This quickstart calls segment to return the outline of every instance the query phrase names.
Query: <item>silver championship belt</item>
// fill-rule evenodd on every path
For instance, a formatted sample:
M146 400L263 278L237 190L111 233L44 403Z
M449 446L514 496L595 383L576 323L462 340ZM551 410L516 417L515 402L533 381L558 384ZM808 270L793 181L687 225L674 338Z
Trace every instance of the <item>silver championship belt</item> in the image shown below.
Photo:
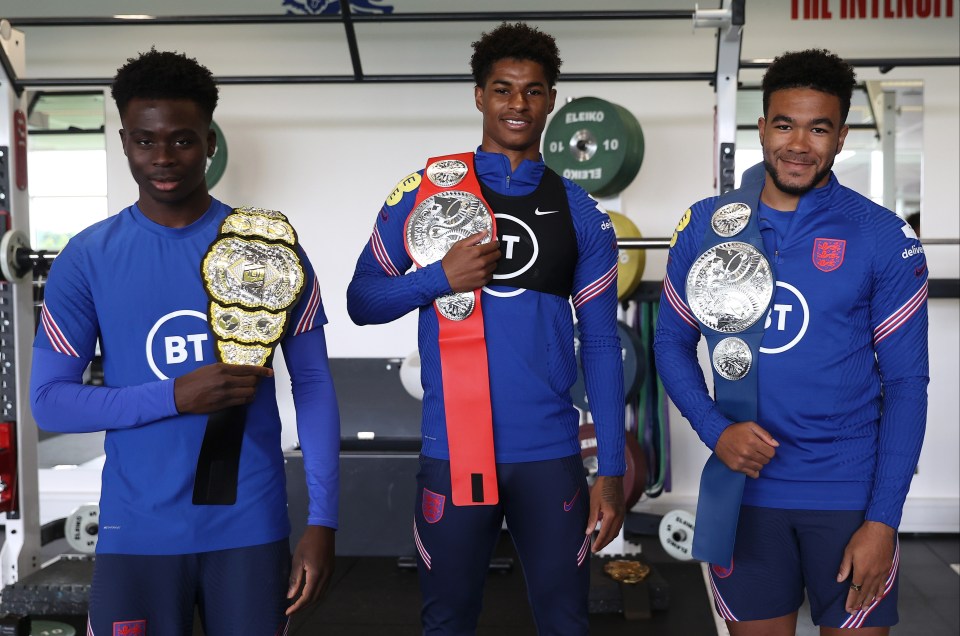
M758 422L759 375L757 362L765 329L764 319L773 298L775 286L774 272L764 253L763 238L756 209L766 180L764 164L758 163L743 173L740 188L719 196L701 243L702 253L697 257L687 275L685 289L688 305L696 318L707 344L713 372L713 396L717 409L730 422ZM691 549L691 556L719 568L732 569L746 475L727 466L714 452L710 455L701 474L695 523L696 527Z
M732 241L716 245L700 255L689 270L686 282L686 291L688 304L695 317L705 326L720 333L735 334L746 330L756 323L763 315L769 305L774 289L773 278L770 266L764 255L750 243Z
M405 240L408 252L419 268L441 260L456 242L483 231L488 234L480 243L489 243L493 236L493 217L486 205L479 197L469 192L457 190L439 192L423 200L409 215L405 230ZM435 300L437 309L445 318L456 321L465 320L475 309L475 296L473 292L460 292L441 297ZM446 168L455 173L460 170L457 166ZM432 167L442 162L436 162L427 168L428 176ZM439 176L449 172L438 171ZM454 183L462 179L462 174Z
M296 250L296 233L281 212L256 208L237 208L224 219L217 239L211 244L202 262L201 271L205 289L210 299L208 318L216 341L217 355L221 361L232 364L265 365L286 330L288 315L304 289L305 273Z

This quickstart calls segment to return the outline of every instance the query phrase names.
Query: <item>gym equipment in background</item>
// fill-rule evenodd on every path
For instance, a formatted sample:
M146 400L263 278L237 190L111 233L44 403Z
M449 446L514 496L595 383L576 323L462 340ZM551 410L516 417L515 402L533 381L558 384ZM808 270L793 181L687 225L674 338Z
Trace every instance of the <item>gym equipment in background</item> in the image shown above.
M554 114L546 129L543 140L543 154L545 163L557 173L576 182L590 194L599 197L608 197L623 191L638 174L644 156L644 139L641 127L636 118L623 107L595 97L583 97L569 101Z

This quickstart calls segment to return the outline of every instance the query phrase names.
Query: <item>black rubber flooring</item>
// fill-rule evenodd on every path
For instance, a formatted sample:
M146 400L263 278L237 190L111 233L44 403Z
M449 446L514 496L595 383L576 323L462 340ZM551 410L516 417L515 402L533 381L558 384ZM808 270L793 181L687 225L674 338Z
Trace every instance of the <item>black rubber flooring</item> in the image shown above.
M399 568L397 559L373 557L339 557L330 590L321 604L299 613L292 622L289 634L293 636L320 634L327 636L420 636L419 619L420 598L415 570ZM661 580L652 592L655 596L649 618L628 621L622 613L591 613L591 633L600 636L661 636L666 634L712 636L717 634L699 563L674 561L653 544L639 557L653 567ZM520 564L516 562L510 571L490 571L484 593L484 605L476 636L528 636L536 634L526 595ZM592 570L593 584L618 591L618 586L603 574L601 560L596 559ZM514 556L509 538L505 534L494 556L508 559ZM620 599L614 605L622 606Z
M365 557L338 557L332 586L322 603L303 611L293 619L289 633L293 636L331 635L370 636L420 636L418 615L420 602L415 571L398 568L395 558ZM960 561L960 539L957 535L901 534L901 579L899 608L901 622L891 630L892 636L957 636L960 632L960 578L957 565ZM591 636L713 636L717 633L699 565L692 562L679 562L666 555L655 538L641 534L631 538L641 546L640 559L652 565L664 584L657 584L650 618L642 620L626 620L622 614L591 614ZM508 572L491 572L488 577L478 636L533 636L535 632L518 563ZM802 607L797 636L816 636L820 631L810 624L807 606ZM83 615L60 616L52 613L38 618L63 621L83 633ZM69 551L63 539L44 546L43 560ZM495 556L509 558L513 548L505 537ZM594 574L594 588L611 584L604 574ZM198 628L195 636L203 636Z

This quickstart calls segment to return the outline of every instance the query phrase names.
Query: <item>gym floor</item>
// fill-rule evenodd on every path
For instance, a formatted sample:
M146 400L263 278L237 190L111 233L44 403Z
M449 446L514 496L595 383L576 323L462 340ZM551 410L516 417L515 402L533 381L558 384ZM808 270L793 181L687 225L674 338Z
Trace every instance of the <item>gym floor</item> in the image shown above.
M321 633L327 636L419 636L419 597L415 570L400 566L396 558L366 557L337 557L335 576L324 602L297 614L289 629L290 636L306 636ZM664 552L655 536L627 536L630 543L639 549L638 557L652 566L660 581L648 583L650 608L634 601L630 608L649 611L649 617L627 620L622 613L591 613L591 634L597 636L728 636L725 628L713 613L700 564L677 561ZM893 636L958 636L960 627L960 535L901 534L899 624L892 629ZM477 636L527 636L536 633L527 603L521 568L515 561L512 568L490 569ZM801 609L796 636L815 636L820 632L810 623L808 607ZM43 547L42 563L71 550L62 538ZM613 583L603 572L599 558L594 560L594 593L599 586L608 592ZM505 532L495 555L501 564L514 557L512 546ZM83 627L82 616L69 621ZM592 592L592 605L597 600ZM59 615L56 620L69 620ZM195 636L203 636L198 628Z
M341 558L337 562L338 572L324 603L305 612L294 620L289 633L294 636L319 633L336 635L385 634L400 636L419 636L419 596L416 571L399 569L395 558ZM655 608L668 602L668 610L651 609L648 617L628 621L619 613L591 613L591 634L635 636L675 634L714 634L714 624L700 567L693 563L681 563L664 554L654 537L643 540L657 546L657 551L644 551L641 558L652 566L656 572L648 577L648 597L633 604L633 608L643 614L647 600ZM524 636L536 633L529 609L520 564L516 560L509 570L491 568L484 594L484 605L477 632L478 636ZM619 587L603 573L600 559L594 559L592 571L593 585L591 600L605 610L604 602L612 600L622 606ZM513 559L515 555L509 538L505 532L495 554L495 560ZM611 590L617 596L613 600L607 592Z
M419 607L415 572L398 570L395 559L341 558L337 562L338 572L325 602L304 612L292 622L290 636L383 634L393 636L420 635L417 614ZM957 636L960 632L960 535L904 535L901 539L900 624L892 629L892 634L904 636ZM628 537L640 546L640 557L656 569L669 586L669 604L666 610L654 609L649 619L626 620L622 614L591 614L591 634L598 636L693 636L726 636L728 632L712 610L700 566L692 562L680 563L664 553L656 537ZM520 569L518 564L509 572L490 572L477 636L521 636L535 633L527 604ZM813 636L820 633L810 621L807 605L800 609L797 636ZM513 556L510 542L506 537L499 547L497 556Z

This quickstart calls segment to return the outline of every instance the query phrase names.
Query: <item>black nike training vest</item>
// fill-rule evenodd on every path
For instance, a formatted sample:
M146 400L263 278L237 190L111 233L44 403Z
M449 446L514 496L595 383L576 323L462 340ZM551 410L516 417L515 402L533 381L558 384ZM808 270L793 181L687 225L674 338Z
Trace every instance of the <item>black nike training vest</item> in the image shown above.
M572 294L574 273L578 257L578 247L565 187L561 177L547 167L535 192L525 196L506 196L496 193L481 182L482 194L495 215L501 256L489 285L501 285L548 293L567 298Z

